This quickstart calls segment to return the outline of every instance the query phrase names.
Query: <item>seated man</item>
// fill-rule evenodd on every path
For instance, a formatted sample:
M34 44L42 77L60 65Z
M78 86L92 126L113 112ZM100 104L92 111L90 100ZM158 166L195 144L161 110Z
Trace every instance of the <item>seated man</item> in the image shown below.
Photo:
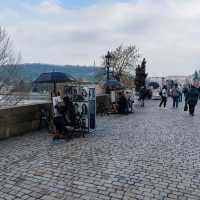
M63 100L65 104L65 115L66 125L70 126L74 126L74 122L75 122L76 115L73 103L68 96L65 96L63 99Z

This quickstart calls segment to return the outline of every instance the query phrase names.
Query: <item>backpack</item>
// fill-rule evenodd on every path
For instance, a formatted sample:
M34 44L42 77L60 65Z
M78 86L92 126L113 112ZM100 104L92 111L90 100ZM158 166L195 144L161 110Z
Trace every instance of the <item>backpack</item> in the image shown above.
M166 89L162 89L162 95L163 97L167 97L167 90Z
M176 88L172 90L172 96L175 97L179 96L179 90Z

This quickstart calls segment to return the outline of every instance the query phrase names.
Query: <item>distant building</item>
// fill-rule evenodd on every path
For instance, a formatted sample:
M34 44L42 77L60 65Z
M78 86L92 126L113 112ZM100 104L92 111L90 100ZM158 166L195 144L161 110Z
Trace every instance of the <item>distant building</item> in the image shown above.
M164 77L149 77L147 81L147 85L149 81L150 82L157 82L160 86L161 88L164 85L168 85L170 81L171 82L179 84L177 85L182 85L182 86L186 84L191 84L193 82L192 77L193 76L168 76Z
M191 83L193 81L190 79L193 79L189 76L169 76L165 77L166 79L167 80L172 80L178 84L178 85L182 85L182 86L188 83Z

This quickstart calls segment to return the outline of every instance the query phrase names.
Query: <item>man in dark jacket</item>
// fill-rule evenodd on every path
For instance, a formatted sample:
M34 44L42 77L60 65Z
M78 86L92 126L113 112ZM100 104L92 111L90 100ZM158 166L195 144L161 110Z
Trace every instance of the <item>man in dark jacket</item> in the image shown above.
M141 106L144 107L144 102L146 94L146 90L144 86L140 88L139 95L139 101L141 102Z
M123 114L127 113L127 109L126 111L127 105L127 100L124 94L124 92L120 92L119 95L118 106L119 104L119 113Z
M76 116L75 109L73 103L69 97L67 96L66 95L63 99L63 100L65 104L65 115L66 125L73 126L74 126Z
M193 86L192 86L187 95L186 99L187 103L189 106L189 112L191 116L194 116L195 107L198 101L199 94L198 89Z
M186 98L188 94L189 90L189 88L188 87L184 87L183 90L184 97Z

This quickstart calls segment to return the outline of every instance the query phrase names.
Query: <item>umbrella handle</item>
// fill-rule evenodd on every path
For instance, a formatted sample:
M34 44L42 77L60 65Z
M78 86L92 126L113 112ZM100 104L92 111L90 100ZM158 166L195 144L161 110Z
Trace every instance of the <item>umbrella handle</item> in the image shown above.
M54 86L54 93L56 96L56 81L53 82Z

